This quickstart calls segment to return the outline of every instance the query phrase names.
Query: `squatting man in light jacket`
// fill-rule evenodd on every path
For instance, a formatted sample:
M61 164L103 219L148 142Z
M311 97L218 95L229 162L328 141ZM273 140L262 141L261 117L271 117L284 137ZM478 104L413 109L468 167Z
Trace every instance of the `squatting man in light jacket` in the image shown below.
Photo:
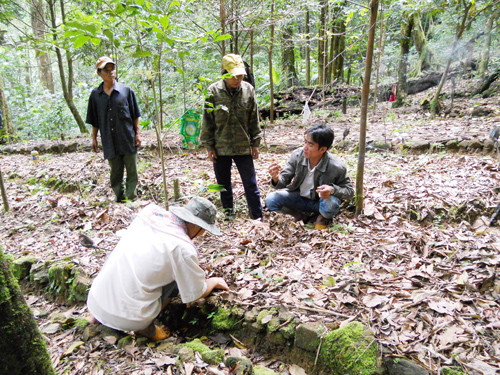
M123 331L132 331L155 341L166 339L170 335L161 327L155 326L154 321L160 312L165 309L173 294L178 291L183 303L190 303L207 296L215 289L229 289L224 279L219 277L205 278L205 274L199 263L197 250L192 240L203 235L207 231L218 236L221 232L216 225L216 208L209 200L199 197L194 197L183 207L172 207L167 211L151 203L139 213L105 263L102 269L93 282L88 295L87 305L91 315L88 318L91 323L100 323L111 328Z
M295 150L291 155L285 168L281 171L279 165L274 163L268 168L271 176L271 185L280 190L269 193L266 199L266 205L270 211L280 211L291 215L298 221L302 220L305 222L315 217L315 229L324 229L332 218L338 213L341 201L351 199L354 193L345 163L334 155L328 152L334 140L334 132L324 124L316 124L305 131L304 146Z

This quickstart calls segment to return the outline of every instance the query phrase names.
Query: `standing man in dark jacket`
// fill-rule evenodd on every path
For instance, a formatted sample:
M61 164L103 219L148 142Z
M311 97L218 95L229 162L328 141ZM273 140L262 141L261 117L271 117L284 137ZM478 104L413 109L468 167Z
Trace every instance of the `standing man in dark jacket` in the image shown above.
M92 90L89 100L86 122L92 125L92 148L94 152L98 151L97 133L100 132L104 154L104 158L108 160L111 169L110 178L111 186L115 194L117 202L122 202L126 199L133 200L137 197L136 188L138 182L137 165L137 149L141 144L139 133L139 123L141 115L135 95L131 88L116 82L116 64L107 55L99 58L96 65L97 73L103 81L98 87ZM125 185L123 179L125 168L127 175Z
M290 157L285 168L281 172L279 166L274 163L268 168L271 176L271 185L281 190L269 193L266 199L266 206L272 211L281 211L292 215L297 220L305 221L312 216L317 216L315 223L315 229L325 229L330 219L338 213L341 201L352 198L354 191L347 173L347 169L345 163L337 157L327 151L332 145L334 138L334 132L324 124L316 124L305 131L304 146L294 151Z
M251 218L255 220L262 218L262 210L253 159L258 159L261 131L258 122L257 107L254 88L251 84L244 82L245 66L240 55L228 54L222 58L222 74L230 76L214 83L208 87L208 92L203 115L203 124L200 138L202 143L208 150L208 157L213 163L217 182L226 189L220 193L223 208L227 217L231 217L234 213L231 173L232 162L235 162L241 177Z

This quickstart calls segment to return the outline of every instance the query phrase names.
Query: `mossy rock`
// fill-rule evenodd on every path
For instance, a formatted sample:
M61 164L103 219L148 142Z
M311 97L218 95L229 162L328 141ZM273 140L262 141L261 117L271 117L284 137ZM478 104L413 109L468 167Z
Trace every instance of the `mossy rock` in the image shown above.
M82 270L78 269L74 272L71 284L69 285L68 296L69 301L74 302L86 302L89 290L91 285L91 281L85 273Z
M212 325L214 329L219 330L226 331L234 329L238 325L238 320L233 316L231 314L230 310L222 307L217 310L217 311L212 320Z
M256 318L257 323L260 324L265 324L267 323L263 323L263 319L270 315L272 316L277 314L277 312L278 312L276 308L271 308L273 309L264 309L260 311Z
M48 284L49 282L49 269L51 265L51 262L41 262L33 265L32 266L30 270L30 281L38 286L44 286Z
M57 297L61 299L67 299L69 287L68 280L72 279L72 271L75 265L71 263L56 263L51 266L48 271L49 287L49 291L53 293Z
M185 346L181 348L180 349L178 353L179 359L183 362L190 362L194 361L195 358L194 354L194 350L188 347L185 347Z
M330 369L334 374L343 375L347 373L351 375L369 375L382 374L383 370L380 364L380 359L377 350L377 346L372 332L359 322L353 321L338 329L331 332L324 337L319 356L319 362L324 366Z
M263 366L255 366L253 369L255 375L276 375L276 372Z
M253 366L252 362L248 358L244 357L227 357L224 363L228 369L233 369L232 373L236 375L254 375Z
M24 256L17 259L13 260L11 264L10 263L12 273L16 279L20 280L24 279L29 276L30 271L33 264L36 263L36 258L33 256Z
M213 350L210 350L206 351L201 354L203 361L211 365L217 365L220 363L224 362L225 354L224 350L222 349L217 349Z
M128 335L118 340L117 344L117 348L120 349L122 349L129 345L130 345L133 343L134 339L132 336Z
M293 321L292 321L279 329L279 331L283 336L286 340L292 339L294 338L296 330L296 323Z
M201 354L206 353L204 352L210 351L210 348L206 345L202 343L200 339L195 339L191 341L184 343L182 346L192 349L192 350L200 353Z
M406 359L397 357L391 357L387 356L383 358L384 365L386 366L387 370L390 375L429 375L428 371L414 363Z
M466 373L461 370L456 368L444 367L441 369L441 373L444 375L467 375L467 373Z
M278 330L280 326L280 321L278 317L273 317L267 324L267 330L269 334Z
M310 322L299 325L295 334L295 346L306 351L315 353L320 343L320 339L325 332L326 334L326 328L322 324L315 322Z

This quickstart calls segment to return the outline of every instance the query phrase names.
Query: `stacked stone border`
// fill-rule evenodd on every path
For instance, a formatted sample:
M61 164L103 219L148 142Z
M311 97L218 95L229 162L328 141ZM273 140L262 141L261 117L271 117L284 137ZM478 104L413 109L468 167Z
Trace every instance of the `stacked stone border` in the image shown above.
M414 375L429 374L426 370L407 359L395 356L378 345L372 331L361 323L354 320L340 327L338 323L307 322L303 323L283 306L259 309L258 307L248 308L235 305L230 306L218 296L212 296L206 300L204 304L194 306L187 310L182 303L173 304L170 309L175 318L167 324L188 325L190 321L203 321L205 326L201 329L209 333L222 332L230 334L236 342L258 352L302 367L307 374ZM38 261L34 256L25 256L16 259L7 255L13 275L26 287L40 291L60 302L81 303L86 301L88 290L91 284L91 279L71 258L54 261ZM253 368L251 362L246 359L230 357L224 359L224 351L220 349L209 349L197 339L182 345L175 345L169 340L158 344L157 349L173 353L184 361L188 361L195 352L199 352L205 362L216 365L223 362L230 367L238 366L239 370L234 374L272 374L272 370ZM113 335L118 339L118 347L124 347L133 341L134 337L105 327L88 325L86 320L82 319L77 325L84 342L98 335L106 336ZM441 374L464 374L455 369L443 368ZM137 345L148 345L147 338L136 338Z

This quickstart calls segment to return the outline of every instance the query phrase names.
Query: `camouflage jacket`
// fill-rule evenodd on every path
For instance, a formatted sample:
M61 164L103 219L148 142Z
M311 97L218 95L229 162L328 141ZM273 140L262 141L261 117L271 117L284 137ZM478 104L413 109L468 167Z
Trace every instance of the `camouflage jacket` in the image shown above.
M203 116L203 122L200 139L202 145L206 147L209 151L216 151L218 155L224 156L241 155L247 155L251 154L251 148L260 146L261 132L258 120L257 107L254 88L246 82L241 82L241 85L233 95L227 90L225 82L222 80L212 84L208 88L208 94L205 104Z

